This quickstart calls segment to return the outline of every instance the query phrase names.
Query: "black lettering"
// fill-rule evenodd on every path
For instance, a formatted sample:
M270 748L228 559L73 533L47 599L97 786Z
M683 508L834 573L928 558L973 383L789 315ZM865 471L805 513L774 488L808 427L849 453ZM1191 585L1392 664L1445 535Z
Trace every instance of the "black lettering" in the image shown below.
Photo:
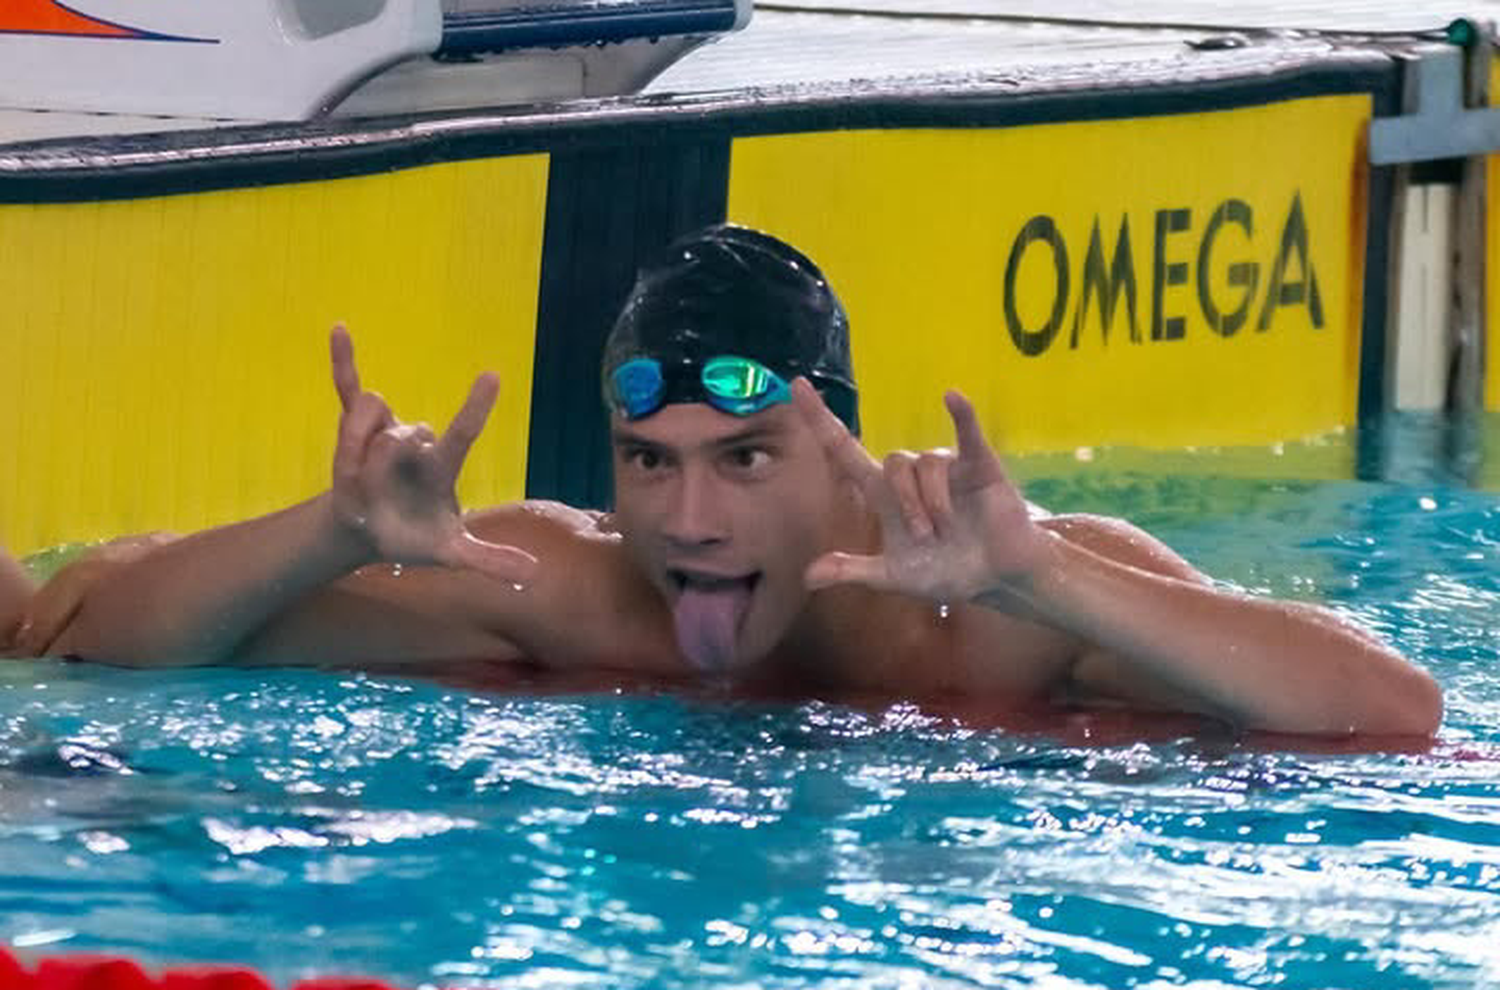
M1081 329L1088 316L1091 294L1098 297L1103 342L1107 343L1108 333L1121 292L1125 295L1131 342L1139 342L1140 334L1137 316L1137 286L1131 246L1128 215L1123 217L1112 260L1106 272L1099 218L1095 215L1083 275L1083 283L1072 329L1070 347L1078 348Z
M1229 285L1244 289L1237 306L1231 313L1224 314L1213 299L1211 289L1211 260L1214 244L1221 229L1226 223L1240 226L1248 237L1253 236L1253 209L1240 199L1230 199L1221 204L1215 211L1206 227L1200 247L1197 265L1197 284L1200 307L1210 327L1224 337L1230 337L1243 327L1247 320L1258 281L1259 265L1253 262L1236 262L1228 268L1227 274Z
M1170 340L1183 339L1185 332L1185 319L1181 317L1165 317L1163 308L1165 287L1187 284L1189 265L1185 262L1166 263L1166 239L1170 234L1185 231L1190 227L1191 214L1189 209L1157 210L1155 217L1155 234L1153 258L1153 306L1151 340Z
M1295 194L1292 206L1282 232L1279 251L1272 268L1272 272L1261 314L1257 324L1257 331L1268 330L1278 308L1287 306L1306 305L1313 327L1320 329L1324 326L1324 315L1315 271L1311 263L1307 227L1299 193ZM1287 281L1287 270L1295 252L1302 279L1294 282Z
M1039 215L1029 220L1013 244L1006 269L1004 288L1005 296L1004 304L1005 316L1010 335L1017 348L1026 356L1036 356L1046 351L1062 325L1069 297L1069 270L1066 246L1051 216ZM1032 330L1023 326L1016 304L1016 283L1018 271L1027 247L1040 240L1051 246L1056 274L1055 296L1050 317L1042 327Z

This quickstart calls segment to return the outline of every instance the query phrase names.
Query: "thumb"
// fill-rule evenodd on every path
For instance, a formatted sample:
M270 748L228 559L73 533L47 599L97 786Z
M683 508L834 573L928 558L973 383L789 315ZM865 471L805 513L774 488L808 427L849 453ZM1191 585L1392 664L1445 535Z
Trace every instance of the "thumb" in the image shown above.
M533 580L539 562L536 557L519 548L486 542L463 530L446 545L440 561L446 565L473 569L498 580L517 586L518 590Z
M811 591L838 585L856 584L876 589L889 589L890 579L883 557L852 554L841 552L830 552L816 559L808 567L803 578Z

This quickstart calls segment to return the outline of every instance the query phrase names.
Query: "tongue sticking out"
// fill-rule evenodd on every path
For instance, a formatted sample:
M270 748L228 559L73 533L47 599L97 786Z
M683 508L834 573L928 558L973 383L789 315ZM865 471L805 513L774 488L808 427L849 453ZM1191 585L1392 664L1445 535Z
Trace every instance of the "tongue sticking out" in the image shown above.
M733 659L736 634L750 601L750 584L746 581L731 581L709 587L690 585L683 588L673 609L675 632L679 647L687 657L703 670L718 670L727 667Z

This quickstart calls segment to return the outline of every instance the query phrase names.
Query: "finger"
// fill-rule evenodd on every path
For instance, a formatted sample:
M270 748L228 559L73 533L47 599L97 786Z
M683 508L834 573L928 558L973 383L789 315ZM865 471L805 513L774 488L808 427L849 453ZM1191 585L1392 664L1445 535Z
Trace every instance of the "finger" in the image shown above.
M958 459L973 482L979 484L1005 479L1005 472L999 458L985 436L972 403L959 392L950 390L945 395L945 404L953 420L958 448Z
M917 456L909 451L896 451L886 456L883 467L886 484L909 534L916 539L923 539L932 535L933 527L925 509L916 476Z
M954 456L950 451L936 450L923 453L915 467L917 486L928 518L937 534L943 537L952 531L953 510L950 486L951 472Z
M484 373L476 379L465 401L438 442L439 456L452 477L456 477L473 444L482 431L499 394L499 379L492 373Z
M16 657L33 658L45 656L47 644L56 639L56 632L45 624L29 618L21 624L14 641L14 650Z
M891 581L884 559L880 557L833 552L821 556L810 564L805 572L804 580L809 589L816 590L841 585L860 585L880 590L890 589Z
M881 466L826 405L807 379L799 377L792 384L791 389L794 403L816 439L840 471L867 491L879 486L882 476Z
M449 566L469 568L512 585L521 590L534 579L539 562L533 555L516 547L491 543L481 540L465 530L453 538L439 554L440 561Z
M89 564L82 564L62 571L35 596L16 638L16 645L22 656L42 657L76 615L82 604L84 590L92 584L88 579Z
M412 424L396 423L382 431L382 435L390 438L400 444L413 444L420 445L435 443L435 438L431 430L422 424Z
M356 482L372 440L394 423L394 418L388 406L381 397L374 393L362 392L356 398L348 412L342 417L334 460L334 484Z
M341 323L335 323L330 334L330 351L334 383L343 409L347 414L361 392L360 381L354 359L352 340L345 326Z
M377 392L361 392L356 398L350 412L343 420L344 432L349 433L352 439L360 440L362 446L368 443L373 436L396 425L396 420L388 404Z

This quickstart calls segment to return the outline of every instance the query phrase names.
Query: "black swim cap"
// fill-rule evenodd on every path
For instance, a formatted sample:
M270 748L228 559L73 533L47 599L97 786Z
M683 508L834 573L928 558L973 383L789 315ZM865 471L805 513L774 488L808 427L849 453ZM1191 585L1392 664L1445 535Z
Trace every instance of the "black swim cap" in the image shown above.
M631 293L603 348L602 375L607 405L612 372L626 362L638 358L655 358L666 369L686 366L699 369L711 357L730 355L753 359L790 382L796 376L806 376L832 410L856 436L859 432L857 394L852 375L847 314L815 264L790 245L762 232L730 223L700 229L673 242L658 260L642 269Z

